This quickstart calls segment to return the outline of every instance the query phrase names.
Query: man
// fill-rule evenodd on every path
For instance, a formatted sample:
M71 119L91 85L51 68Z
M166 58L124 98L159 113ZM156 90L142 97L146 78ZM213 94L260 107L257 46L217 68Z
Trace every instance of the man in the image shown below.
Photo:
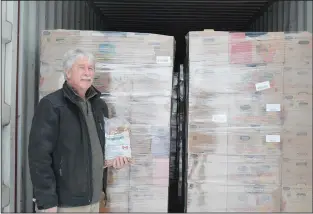
M108 117L108 108L104 101L100 99L100 92L92 86L95 69L95 59L93 55L80 49L68 51L65 55L63 64L66 80L62 88L42 98L35 112L30 133L28 150L30 173L34 189L34 198L39 212L99 212L99 202L101 197L103 185L106 173L103 173L105 140L104 134L104 117ZM113 161L113 168L120 168L127 164L127 158L119 157Z

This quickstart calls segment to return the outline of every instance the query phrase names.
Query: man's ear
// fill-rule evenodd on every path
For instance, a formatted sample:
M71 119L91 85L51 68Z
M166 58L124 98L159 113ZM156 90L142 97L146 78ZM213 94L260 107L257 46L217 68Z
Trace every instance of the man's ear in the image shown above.
M72 71L71 73L71 69L69 69L65 72L66 78L66 79L70 79Z

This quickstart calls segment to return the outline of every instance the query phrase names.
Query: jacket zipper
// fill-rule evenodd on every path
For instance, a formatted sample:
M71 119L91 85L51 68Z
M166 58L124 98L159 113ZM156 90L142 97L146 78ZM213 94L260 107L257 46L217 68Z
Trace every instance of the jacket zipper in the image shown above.
M62 156L61 158L59 171L61 178L63 176L62 172L63 158Z

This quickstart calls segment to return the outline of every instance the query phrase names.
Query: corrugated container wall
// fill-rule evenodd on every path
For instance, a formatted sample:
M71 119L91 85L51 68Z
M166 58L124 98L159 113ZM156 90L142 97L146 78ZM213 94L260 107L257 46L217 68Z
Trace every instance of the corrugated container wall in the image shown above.
M312 33L312 1L275 1L251 26L250 31L261 31L268 32L285 31L285 32L292 31L307 31Z
M15 116L16 98L15 100L16 79L17 39L17 16L14 14L17 10L17 5L13 2L2 1L1 4L1 70L0 82L1 92L0 98L1 102L0 108L1 116L1 126L0 130L1 148L0 156L1 164L1 212L9 211L13 211L14 191L15 163L14 153L15 155L15 139L14 135L15 131Z
M2 195L2 207L4 212L33 212L32 195L32 188L30 180L27 162L27 154L28 136L35 106L37 102L38 86L39 60L40 32L45 29L66 29L89 30L106 30L104 19L89 1L1 1L2 21L2 47L1 56L2 62L1 75L1 81L2 121L7 123L9 119L2 116L7 115L11 115L9 125L1 126L1 143ZM10 109L11 114L7 114L5 109ZM15 113L15 105L17 108L17 119ZM17 129L15 129L15 121L16 119Z

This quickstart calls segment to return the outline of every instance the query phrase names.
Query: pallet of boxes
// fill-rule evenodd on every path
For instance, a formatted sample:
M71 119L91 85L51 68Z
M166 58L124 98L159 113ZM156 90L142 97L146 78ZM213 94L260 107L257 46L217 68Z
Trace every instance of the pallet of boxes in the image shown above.
M123 119L127 122L129 129L130 143L132 164L128 167L118 170L108 168L108 182L107 191L106 212L167 212L168 208L169 166L171 131L170 130L172 85L173 77L173 59L174 41L173 37L151 34L142 34L126 33L108 34L108 39L101 42L98 47L103 47L97 54L97 58L106 57L96 65L96 86L103 94L103 98L109 106L110 117Z
M282 134L283 149L282 172L282 197L281 212L312 212L312 107L312 34L307 32L300 32L298 33L285 33L285 45L283 83L284 94L283 96L284 122Z
M205 31L201 32L190 32L187 38L188 54L189 97L188 134L187 212L298 212L312 211L311 183L312 179L312 141L311 128L312 103L311 98L312 82L312 65L311 61L312 45L309 34L305 33L293 34L286 34L281 32L265 33L239 33Z
M40 98L62 87L64 80L62 65L62 58L65 52L71 49L80 48L93 53L97 61L94 85L101 91L102 97L108 105L110 118L105 118L106 120L108 142L113 142L112 138L122 137L130 142L130 148L122 144L122 149L131 150L128 154L132 161L131 165L120 170L108 169L106 207L102 206L100 212L167 212L168 203L169 161L171 102L173 70L174 37L150 34L106 32L63 30L47 30L42 32L41 43Z

